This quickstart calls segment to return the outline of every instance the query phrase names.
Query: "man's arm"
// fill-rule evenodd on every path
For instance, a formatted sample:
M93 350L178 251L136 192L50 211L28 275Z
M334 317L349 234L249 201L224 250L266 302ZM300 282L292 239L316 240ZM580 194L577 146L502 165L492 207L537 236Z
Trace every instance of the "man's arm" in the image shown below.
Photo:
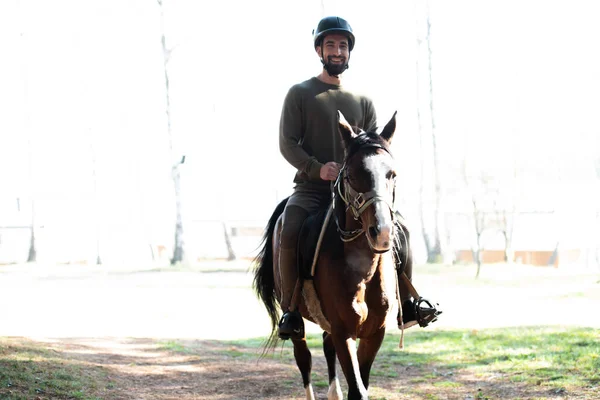
M300 95L294 86L288 92L284 101L280 122L279 137L279 142L280 152L284 157L292 166L308 175L312 179L316 180L320 179L320 170L323 165L314 157L308 154L302 147L300 143L302 138L302 112Z

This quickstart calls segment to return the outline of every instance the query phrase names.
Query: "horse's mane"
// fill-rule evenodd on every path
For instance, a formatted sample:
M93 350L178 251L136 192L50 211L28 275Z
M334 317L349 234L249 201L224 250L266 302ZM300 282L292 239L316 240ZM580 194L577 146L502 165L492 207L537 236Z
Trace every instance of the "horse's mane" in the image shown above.
M382 138L379 134L372 132L364 132L355 137L351 143L346 150L346 161L360 150L365 147L380 147L384 149L391 154L390 148L388 142Z

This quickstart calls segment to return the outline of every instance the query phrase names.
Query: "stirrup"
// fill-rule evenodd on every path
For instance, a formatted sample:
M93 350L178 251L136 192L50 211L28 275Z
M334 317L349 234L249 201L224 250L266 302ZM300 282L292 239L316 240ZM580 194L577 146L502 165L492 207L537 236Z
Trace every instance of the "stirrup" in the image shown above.
M417 321L421 327L425 327L432 323L437 321L438 317L442 314L442 310L437 310L436 306L439 306L438 302L434 305L428 300L422 297L421 297L414 302L414 309Z

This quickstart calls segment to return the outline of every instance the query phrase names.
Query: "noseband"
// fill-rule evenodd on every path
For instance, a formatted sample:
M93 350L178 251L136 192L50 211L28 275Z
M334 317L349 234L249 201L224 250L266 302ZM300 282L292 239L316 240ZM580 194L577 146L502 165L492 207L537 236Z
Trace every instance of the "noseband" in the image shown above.
M349 242L356 239L365 232L360 217L368 207L377 202L384 202L391 211L392 221L394 221L395 215L393 208L395 193L395 184L390 192L382 194L374 190L363 193L357 191L350 185L347 173L347 160L342 167L334 184L332 194L334 198L333 205L335 210L335 196L338 196L346 206L345 211L350 210L354 218L361 226L360 228L350 231L345 230L341 228L338 215L334 213L337 229L343 242ZM373 143L361 147L361 149L369 148L382 149L391 154L386 148L379 144Z

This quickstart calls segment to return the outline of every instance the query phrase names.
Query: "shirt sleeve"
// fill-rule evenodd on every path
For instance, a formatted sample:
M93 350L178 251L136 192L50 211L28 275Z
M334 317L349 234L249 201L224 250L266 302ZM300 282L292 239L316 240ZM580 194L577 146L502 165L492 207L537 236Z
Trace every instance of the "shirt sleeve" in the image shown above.
M301 99L297 89L292 87L288 92L284 101L280 122L279 135L279 143L280 151L283 156L293 167L309 176L311 179L316 180L320 179L320 171L322 164L314 157L308 154L303 148L301 144L303 135Z

